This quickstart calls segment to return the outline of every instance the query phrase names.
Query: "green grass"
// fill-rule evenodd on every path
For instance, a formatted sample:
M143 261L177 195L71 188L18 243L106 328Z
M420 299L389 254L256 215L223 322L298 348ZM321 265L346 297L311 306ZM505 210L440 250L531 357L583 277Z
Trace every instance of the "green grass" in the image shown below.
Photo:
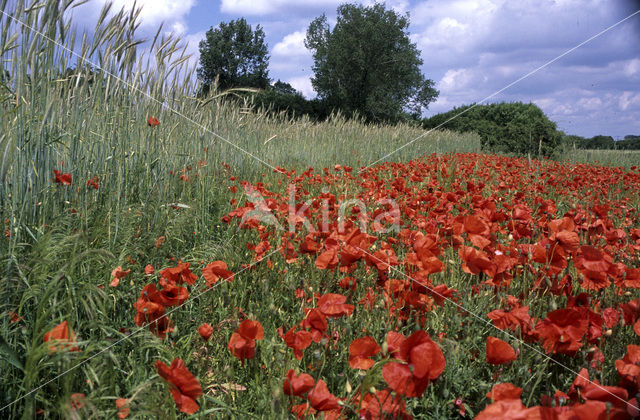
M572 163L589 163L608 166L617 166L627 168L640 165L640 151L622 150L596 150L574 149L572 150L568 150L561 154L560 160Z

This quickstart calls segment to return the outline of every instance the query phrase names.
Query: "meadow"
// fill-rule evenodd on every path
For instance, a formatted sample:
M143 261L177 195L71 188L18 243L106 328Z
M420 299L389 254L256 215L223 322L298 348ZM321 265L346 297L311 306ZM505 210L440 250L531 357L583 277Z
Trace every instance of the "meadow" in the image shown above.
M427 132L411 125L375 126L336 115L322 123L271 115L232 91L196 98L196 82L179 40L158 33L148 54L136 34L136 15L106 12L91 37L78 33L55 1L25 10L25 2L1 2L0 53L6 70L0 82L0 212L4 227L0 247L3 263L0 308L0 418L296 418L539 418L631 418L637 414L640 313L640 172L633 162L604 166L580 160L533 159L481 154L479 136L442 131Z

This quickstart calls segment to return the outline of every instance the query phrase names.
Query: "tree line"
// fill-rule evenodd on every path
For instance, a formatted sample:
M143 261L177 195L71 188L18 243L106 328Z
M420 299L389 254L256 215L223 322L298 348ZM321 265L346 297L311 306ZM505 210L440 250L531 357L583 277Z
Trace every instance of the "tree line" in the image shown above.
M201 95L207 95L212 88L221 90L237 87L252 87L262 90L255 98L255 103L277 113L284 111L291 115L309 115L312 119L321 120L338 111L347 116L357 116L374 123L393 123L409 120L418 121L422 112L438 95L433 80L426 78L419 69L423 63L416 45L409 38L409 18L379 4L367 7L356 4L343 4L337 8L337 23L331 28L324 14L311 22L307 30L305 45L314 55L312 84L318 99L308 100L288 83L278 80L273 84L268 74L268 52L264 31L259 24L254 29L242 18L211 28L199 45L200 65L197 71L201 84Z
M640 135L627 135L621 140L616 141L612 136L599 135L589 138L587 138L575 135L567 135L562 139L565 146L570 148L581 149L615 150L640 150Z
M337 111L348 117L356 117L371 123L393 124L402 122L420 125L426 129L443 128L461 132L472 131L481 135L483 150L487 151L544 156L552 156L560 145L582 148L640 149L640 136L629 136L622 141L614 142L612 137L598 136L591 139L566 135L533 103L470 104L427 118L422 118L422 113L439 96L434 83L419 71L423 63L420 52L408 35L409 17L398 13L379 3L369 6L348 3L338 6L336 24L331 28L324 14L313 20L307 28L305 46L313 55L313 70L312 85L317 94L317 98L309 100L289 84L280 80L273 82L269 77L268 67L269 57L264 31L259 24L254 30L243 17L211 28L199 45L200 65L197 71L201 86L199 94L206 95L212 90L223 90L238 87L258 88L259 93L249 93L254 105L275 114L283 113L291 117L306 115L313 120L324 120Z

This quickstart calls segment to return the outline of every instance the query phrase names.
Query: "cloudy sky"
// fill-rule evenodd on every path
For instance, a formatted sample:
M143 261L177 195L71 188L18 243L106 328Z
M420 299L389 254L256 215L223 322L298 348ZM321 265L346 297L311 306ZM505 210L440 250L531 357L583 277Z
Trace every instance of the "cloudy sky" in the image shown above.
M385 3L400 13L410 13L410 37L422 53L424 74L435 81L441 94L425 115L446 111L456 106L482 101L522 77L640 9L640 1L626 0L390 0ZM492 97L487 102L516 101L536 103L566 133L590 136L604 134L620 138L627 134L640 134L640 13L579 48ZM137 4L142 7L140 32L152 36L163 21L166 31L181 34L198 61L198 44L207 30L222 22L244 17L254 26L260 24L265 31L270 53L270 77L288 82L309 98L315 95L309 79L313 76L311 55L303 43L307 27L314 18L325 12L331 24L335 21L336 7L345 0L138 0ZM92 0L79 15L89 26L105 0ZM117 7L130 7L132 0L115 0ZM359 1L365 5L373 1Z

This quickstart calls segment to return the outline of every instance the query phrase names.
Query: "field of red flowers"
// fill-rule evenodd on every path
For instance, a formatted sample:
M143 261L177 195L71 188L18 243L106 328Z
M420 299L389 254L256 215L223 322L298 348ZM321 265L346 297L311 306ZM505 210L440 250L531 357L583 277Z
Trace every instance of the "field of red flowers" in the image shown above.
M339 418L622 419L639 417L637 394L640 389L640 269L640 170L476 154L434 155L406 163L386 163L370 168L335 167L301 172L279 167L280 173L255 184L235 178L233 166L223 166L228 203L219 229L231 232L225 257L197 254L179 255L180 247L174 247L163 264L144 255L112 270L109 283L96 285L113 296L114 311L125 317L122 325L113 324L108 352L79 340L66 320L43 335L44 358L52 358L50 377L65 373L80 378L66 387L70 412L81 417L110 413L121 418L182 412L203 417L289 416L301 418ZM127 377L127 366L135 366L139 374L126 389L124 379L113 380L112 395L97 395L92 385L102 377L77 368L95 358L108 359L113 376ZM76 185L76 177L57 172L51 182L63 187ZM12 326L24 323L18 310L10 313ZM176 205L172 210L178 218L189 207ZM154 248L161 249L166 238L158 237ZM182 184L199 178L182 175ZM98 181L90 178L88 185L99 189ZM21 325L21 329L31 331L37 326Z

